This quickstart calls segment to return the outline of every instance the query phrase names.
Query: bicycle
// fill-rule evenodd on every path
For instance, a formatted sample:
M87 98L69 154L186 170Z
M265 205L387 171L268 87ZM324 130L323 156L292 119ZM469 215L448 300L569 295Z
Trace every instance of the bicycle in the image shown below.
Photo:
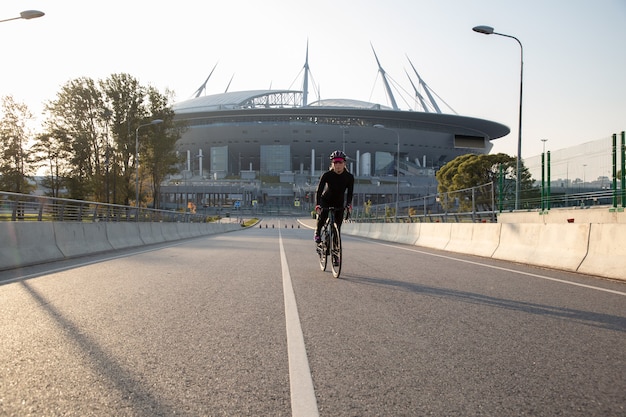
M342 248L340 231L335 222L335 210L342 210L343 208L328 207L321 210L329 210L329 215L321 230L321 243L318 245L317 250L319 257L320 267L322 271L326 270L328 260L329 256L332 260L331 263L331 267L333 275L336 279L340 276L342 263ZM346 209L345 219L347 220L349 216L349 211Z

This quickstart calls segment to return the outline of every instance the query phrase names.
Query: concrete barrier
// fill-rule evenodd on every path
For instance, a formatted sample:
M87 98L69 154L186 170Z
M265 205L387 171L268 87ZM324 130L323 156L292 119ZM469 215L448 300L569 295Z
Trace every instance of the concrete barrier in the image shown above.
M496 223L451 223L450 239L444 250L468 254L485 257L491 257L498 247L500 239L501 225Z
M589 224L508 224L502 225L499 245L492 258L572 271L576 271L585 257L588 249Z
M397 237L399 232L399 230L402 225L397 223L392 224L376 224L375 232L371 235L376 239L393 242L397 241Z
M134 222L120 222L118 223L106 222L107 238L108 241L114 249L121 249L143 245L143 241L141 239L139 231L138 223Z
M181 235L180 235L178 227L178 223L160 223L160 229L162 234L165 241L173 241L182 239Z
M163 236L158 227L153 228L152 223L142 222L138 224L139 237L144 244L151 244L158 243L164 241Z
M618 279L626 280L626 224L592 224L590 229L589 240L589 251L578 269L578 272Z
M194 237L194 235L191 228L191 223L177 223L177 228L179 236L184 239Z
M63 259L63 254L56 244L54 236L54 228L51 222L46 223L34 222L0 222L0 269L8 269L26 265L30 265L55 260Z
M364 237L368 237L367 232L369 228L369 223L344 223L342 226L342 234L352 235ZM314 226L311 227L314 228Z
M444 250L450 239L451 229L452 223L422 223L420 229L418 239L415 241L415 245Z
M52 222L54 233L54 238L57 246L61 251L65 257L79 256L94 253L102 252L113 249L107 238L107 231L104 223L57 222Z
M349 234L366 237L377 237L402 243L410 242L415 239L415 245L510 261L525 264L578 272L602 277L626 280L626 224L622 223L542 223L513 223L493 224L474 223L470 224L450 223L423 223L416 228L398 224L352 224L344 230Z
M377 225L378 224L370 223L364 223L357 226L363 231L359 232L363 234L360 235L369 238L373 238L374 233L372 231ZM342 228L343 230L343 225Z
M394 224L388 223L347 223L342 226L342 233L350 235L357 235L363 237L413 245L419 236L420 223L398 223Z
M408 223L406 224L400 225L396 239L400 243L412 245L415 245L421 233L421 223Z
M0 270L20 267L59 260L83 255L170 241L238 230L242 229L238 223L217 224L213 223L137 223L131 222L109 223L51 222L0 222Z

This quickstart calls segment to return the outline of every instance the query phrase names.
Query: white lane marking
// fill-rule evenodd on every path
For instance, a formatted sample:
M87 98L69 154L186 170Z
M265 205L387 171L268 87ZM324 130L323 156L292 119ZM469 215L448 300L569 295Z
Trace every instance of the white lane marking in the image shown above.
M317 404L301 326L294 292L284 249L282 237L279 225L279 240L285 310L289 368L292 416L319 416Z
M582 287L595 290L611 293L623 296L626 296L626 292L622 292L584 284L577 283L559 279L537 274L491 265L473 261L466 260L444 255L437 254L421 251L416 249L378 242L358 238L356 239L374 243L380 245L409 251L456 261L485 267L489 268L533 277L537 278L561 283L569 285Z

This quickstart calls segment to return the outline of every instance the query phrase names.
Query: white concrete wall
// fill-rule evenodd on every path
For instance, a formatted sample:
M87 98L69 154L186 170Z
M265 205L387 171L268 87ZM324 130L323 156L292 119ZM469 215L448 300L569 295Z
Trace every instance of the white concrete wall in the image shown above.
M141 246L149 244L238 230L242 229L238 223L144 223L126 222L114 223L110 222L92 223L68 222L0 222L0 270L20 267L117 249Z
M56 243L54 232L54 225L50 222L0 222L0 269L4 268L11 268L28 264L34 264L63 259L64 255L59 248Z
M565 222L563 223L505 223L501 224L479 223L464 224L450 223L422 223L419 228L407 228L399 224L387 224L383 223L369 224L347 223L342 226L342 233L367 237L375 237L384 240L404 243L413 241L415 245L545 267L578 272L603 277L626 280L626 223L609 223L605 224Z

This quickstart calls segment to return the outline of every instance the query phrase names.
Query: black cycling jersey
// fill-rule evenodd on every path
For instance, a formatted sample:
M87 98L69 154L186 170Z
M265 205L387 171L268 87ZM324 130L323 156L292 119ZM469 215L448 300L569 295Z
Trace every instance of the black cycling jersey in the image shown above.
M354 180L354 176L345 169L340 175L331 170L329 170L322 174L317 187L316 194L316 205L320 205L322 207L342 207L351 205L353 196ZM347 190L347 195L344 202L344 197Z

